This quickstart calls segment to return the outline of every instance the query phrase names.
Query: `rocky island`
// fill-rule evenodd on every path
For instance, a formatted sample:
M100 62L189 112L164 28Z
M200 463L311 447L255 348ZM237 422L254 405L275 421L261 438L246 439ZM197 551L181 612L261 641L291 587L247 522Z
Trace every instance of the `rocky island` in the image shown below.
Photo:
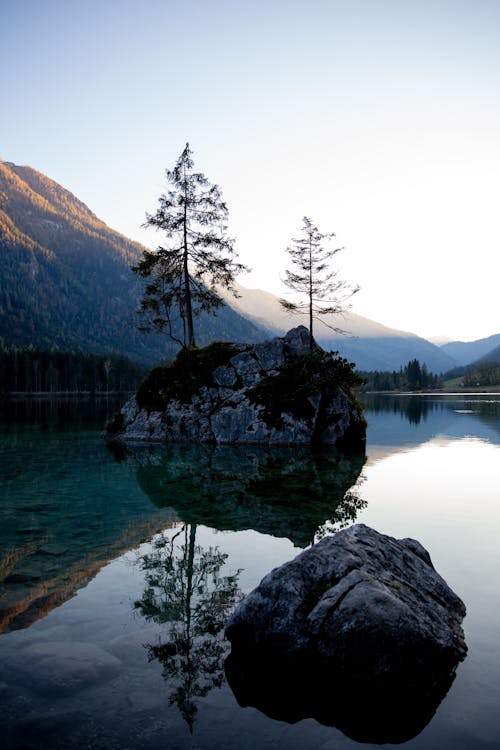
M164 442L194 442L220 444L269 444L334 445L343 449L363 450L366 425L360 404L356 401L352 389L360 383L352 365L342 358L324 351L314 343L311 349L308 329L300 325L284 335L258 344L238 344L216 342L202 349L182 349L171 365L154 368L141 385L135 397L131 398L106 428L104 437L114 440Z

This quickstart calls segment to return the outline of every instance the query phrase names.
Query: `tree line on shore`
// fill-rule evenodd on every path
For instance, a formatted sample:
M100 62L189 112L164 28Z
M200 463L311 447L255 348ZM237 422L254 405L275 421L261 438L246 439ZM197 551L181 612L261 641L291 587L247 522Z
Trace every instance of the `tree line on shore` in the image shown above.
M418 359L413 359L408 362L406 366L402 367L397 371L381 371L361 372L360 374L364 381L362 388L363 391L396 391L405 390L414 391L438 388L442 386L442 376L429 372L425 363L421 364Z
M34 393L59 393L64 392L101 393L135 391L145 374L145 369L122 355L99 355L77 351L64 352L56 349L42 350L34 348L20 349L14 347L6 348L0 346L0 393L6 394L15 392Z

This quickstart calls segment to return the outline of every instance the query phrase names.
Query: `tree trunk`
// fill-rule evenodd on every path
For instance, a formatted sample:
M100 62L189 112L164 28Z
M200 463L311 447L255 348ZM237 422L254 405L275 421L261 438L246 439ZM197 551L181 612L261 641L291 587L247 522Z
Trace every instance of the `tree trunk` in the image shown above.
M310 353L313 349L313 300L312 267L312 248L311 237L309 237L309 335Z
M193 318L190 283L188 264L187 222L187 197L185 192L184 214L183 231L184 231L183 244L183 268L184 278L185 296L186 316L188 339L187 345L191 347L195 346Z
M190 642L191 634L191 602L193 594L193 579L195 548L195 544L197 528L197 524L192 524L187 526L186 527L186 540L185 549L186 571L186 584L185 619L187 638ZM187 530L189 527L189 547L187 543Z

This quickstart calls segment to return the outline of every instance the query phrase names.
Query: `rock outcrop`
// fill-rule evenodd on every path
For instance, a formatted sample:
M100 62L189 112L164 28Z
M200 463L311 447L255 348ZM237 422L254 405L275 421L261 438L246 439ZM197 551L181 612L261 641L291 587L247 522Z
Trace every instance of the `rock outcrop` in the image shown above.
M237 608L227 625L226 634L233 647L226 666L228 679L241 705L254 705L275 718L294 721L311 716L326 724L333 725L359 741L378 742L401 742L418 733L429 720L452 683L457 664L467 654L461 623L466 607L433 568L429 555L417 541L410 539L397 540L359 524L324 539L289 562L268 574Z
M365 433L365 424L360 408L353 399L349 387L357 380L352 368L345 360L325 352L315 345L311 356L307 328L300 326L284 335L259 344L214 344L204 350L182 353L170 368L157 368L150 373L149 380L123 408L117 420L108 429L105 437L125 440L174 441L233 444L245 443L270 444L341 444L345 447L362 445Z

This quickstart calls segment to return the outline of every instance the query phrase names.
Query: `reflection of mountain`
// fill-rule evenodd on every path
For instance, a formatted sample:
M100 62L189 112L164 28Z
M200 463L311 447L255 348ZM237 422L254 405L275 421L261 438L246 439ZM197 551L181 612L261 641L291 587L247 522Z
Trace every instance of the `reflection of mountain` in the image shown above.
M398 446L399 451L403 445L419 445L437 437L460 439L466 437L475 437L496 444L500 443L499 419L500 413L500 397L488 396L483 394L434 396L370 394L363 394L363 401L365 405L365 416L368 422L367 437L367 444L373 446Z
M0 506L0 632L26 627L72 596L93 577L105 563L177 520L171 511L156 512L137 489L135 479L105 451L97 437L95 442L77 440L69 432L64 440L55 440L47 433L41 435L27 430L16 432L12 429L8 440L0 441L1 466L0 483L2 502Z
M358 480L365 457L346 457L333 451L314 452L287 447L261 448L241 446L199 446L173 445L151 450L136 449L128 453L129 461L137 463L137 481L142 490L160 507L172 506L185 523L203 524L221 530L253 529L259 532L289 538L297 546L303 547L312 542L316 533L324 533L325 521L341 526L354 520L358 511L364 504L354 491L348 492Z

